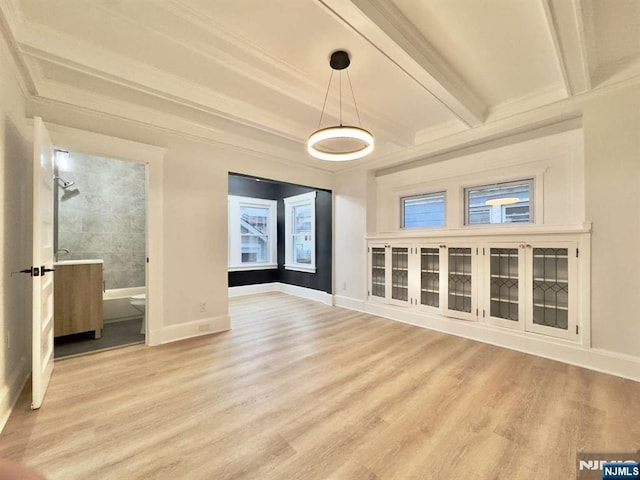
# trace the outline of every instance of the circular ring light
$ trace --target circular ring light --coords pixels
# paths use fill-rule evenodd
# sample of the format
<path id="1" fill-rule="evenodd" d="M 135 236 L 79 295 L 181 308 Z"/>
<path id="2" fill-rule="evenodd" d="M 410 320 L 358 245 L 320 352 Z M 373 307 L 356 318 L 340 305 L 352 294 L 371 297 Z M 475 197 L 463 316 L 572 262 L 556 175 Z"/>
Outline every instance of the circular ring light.
<path id="1" fill-rule="evenodd" d="M 331 161 L 347 161 L 361 158 L 372 152 L 374 148 L 374 139 L 371 133 L 361 128 L 352 126 L 333 126 L 316 131 L 312 134 L 307 141 L 308 151 L 314 157 L 322 160 Z M 316 148 L 317 143 L 327 140 L 333 140 L 337 139 L 358 141 L 364 144 L 364 147 L 349 151 L 333 152 Z"/>
<path id="2" fill-rule="evenodd" d="M 340 89 L 340 125 L 317 130 L 310 135 L 307 142 L 307 149 L 310 155 L 321 160 L 332 161 L 347 161 L 361 158 L 371 153 L 374 148 L 374 138 L 370 132 L 359 127 L 342 125 L 342 89 Z M 336 50 L 330 56 L 330 67 L 335 71 L 347 70 L 351 62 L 349 53 L 344 50 Z M 318 127 L 321 125 L 328 95 L 331 85 L 332 72 L 327 89 Z M 349 77 L 349 86 L 358 119 L 359 121 L 360 117 Z"/>

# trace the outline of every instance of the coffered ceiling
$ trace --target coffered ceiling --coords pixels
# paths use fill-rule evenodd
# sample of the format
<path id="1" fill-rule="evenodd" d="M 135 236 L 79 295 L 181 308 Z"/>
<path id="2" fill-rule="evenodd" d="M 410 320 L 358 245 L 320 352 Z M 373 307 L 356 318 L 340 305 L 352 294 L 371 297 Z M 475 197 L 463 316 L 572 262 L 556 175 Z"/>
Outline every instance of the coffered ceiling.
<path id="1" fill-rule="evenodd" d="M 511 117 L 640 76 L 640 1 L 631 0 L 129 0 L 0 0 L 1 24 L 19 55 L 35 111 L 43 104 L 78 108 L 129 120 L 204 141 L 225 143 L 283 161 L 336 170 L 370 162 L 381 168 L 417 158 L 425 145 L 470 129 L 481 129 Z M 376 136 L 376 150 L 371 157 L 347 163 L 329 163 L 309 157 L 305 149 L 306 138 L 318 125 L 331 70 L 327 59 L 335 49 L 346 49 L 352 57 L 349 73 L 363 126 Z M 340 96 L 334 79 L 321 126 L 338 123 Z M 359 123 L 344 76 L 342 114 L 344 123 Z"/>

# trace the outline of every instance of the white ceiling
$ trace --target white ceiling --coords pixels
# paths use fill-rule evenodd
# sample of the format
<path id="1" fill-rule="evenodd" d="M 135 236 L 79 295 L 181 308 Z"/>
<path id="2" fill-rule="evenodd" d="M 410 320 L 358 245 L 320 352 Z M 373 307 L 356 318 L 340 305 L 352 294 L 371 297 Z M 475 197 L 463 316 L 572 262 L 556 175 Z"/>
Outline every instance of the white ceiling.
<path id="1" fill-rule="evenodd" d="M 9 32 L 22 60 L 33 99 L 51 104 L 69 105 L 128 119 L 201 140 L 226 143 L 270 157 L 332 170 L 373 162 L 380 167 L 413 160 L 420 147 L 461 131 L 487 126 L 500 120 L 640 75 L 640 0 L 121 0 L 0 0 L 3 28 Z M 349 72 L 363 126 L 376 136 L 376 150 L 372 157 L 345 164 L 325 162 L 311 158 L 304 149 L 307 136 L 317 128 L 331 70 L 327 59 L 335 49 L 347 49 L 353 57 Z M 339 93 L 334 80 L 322 126 L 338 122 Z M 342 94 L 344 123 L 358 123 L 346 82 Z"/>

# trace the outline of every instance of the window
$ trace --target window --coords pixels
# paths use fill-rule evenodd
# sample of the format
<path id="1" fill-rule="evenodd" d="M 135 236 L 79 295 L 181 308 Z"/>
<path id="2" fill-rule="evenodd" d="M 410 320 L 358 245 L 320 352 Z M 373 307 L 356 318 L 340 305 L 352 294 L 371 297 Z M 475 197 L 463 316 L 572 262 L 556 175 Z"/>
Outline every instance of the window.
<path id="1" fill-rule="evenodd" d="M 228 225 L 229 239 L 229 270 L 247 270 L 273 268 L 277 268 L 277 256 L 276 247 L 277 241 L 276 224 L 277 220 L 276 207 L 276 201 L 230 195 L 229 200 Z"/>
<path id="2" fill-rule="evenodd" d="M 401 197 L 401 228 L 428 227 L 441 227 L 445 226 L 445 192 L 427 194 L 407 197 Z"/>
<path id="3" fill-rule="evenodd" d="M 526 179 L 517 181 L 474 187 L 465 189 L 465 225 L 484 224 L 513 223 L 533 223 L 532 207 L 533 203 L 533 179 Z"/>
<path id="4" fill-rule="evenodd" d="M 315 256 L 315 205 L 316 191 L 287 198 L 284 199 L 285 209 L 285 233 L 286 237 L 285 246 L 285 269 L 315 273 L 316 269 Z"/>

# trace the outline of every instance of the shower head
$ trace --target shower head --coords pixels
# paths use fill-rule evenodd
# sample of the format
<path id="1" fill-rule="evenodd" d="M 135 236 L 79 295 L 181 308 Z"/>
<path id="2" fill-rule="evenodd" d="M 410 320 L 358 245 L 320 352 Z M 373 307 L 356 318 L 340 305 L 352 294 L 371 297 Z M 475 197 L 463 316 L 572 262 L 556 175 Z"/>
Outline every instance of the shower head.
<path id="1" fill-rule="evenodd" d="M 74 185 L 75 185 L 75 182 L 73 181 L 66 181 L 63 179 L 59 177 L 54 177 L 54 181 L 57 181 L 60 187 L 65 190 L 69 188 Z"/>

